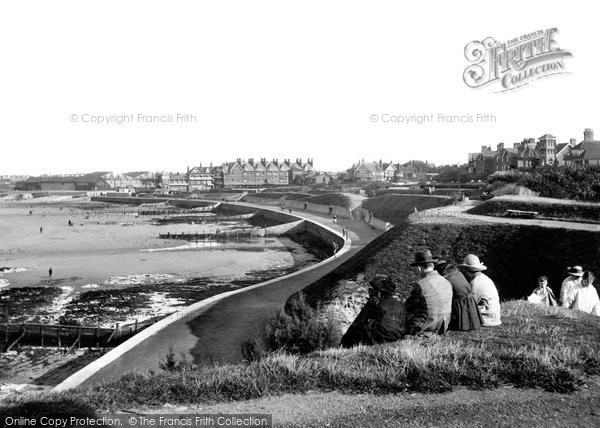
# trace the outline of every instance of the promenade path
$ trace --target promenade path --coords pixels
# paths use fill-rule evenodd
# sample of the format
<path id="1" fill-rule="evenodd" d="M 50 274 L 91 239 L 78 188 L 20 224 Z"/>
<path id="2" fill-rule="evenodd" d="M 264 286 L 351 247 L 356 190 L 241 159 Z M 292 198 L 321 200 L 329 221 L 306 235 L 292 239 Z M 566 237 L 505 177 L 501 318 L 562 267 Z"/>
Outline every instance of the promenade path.
<path id="1" fill-rule="evenodd" d="M 177 356 L 198 365 L 209 363 L 232 363 L 242 359 L 241 348 L 242 343 L 258 334 L 269 318 L 283 307 L 288 297 L 327 274 L 354 255 L 364 246 L 381 234 L 360 220 L 350 220 L 338 219 L 338 224 L 333 224 L 331 217 L 303 212 L 294 214 L 300 217 L 320 223 L 341 232 L 343 225 L 347 226 L 352 243 L 350 250 L 325 264 L 289 278 L 283 278 L 261 287 L 227 297 L 184 318 L 176 321 L 131 349 L 87 379 L 82 385 L 87 386 L 96 385 L 106 381 L 118 379 L 128 372 L 156 369 L 171 347 Z M 248 204 L 239 204 L 260 208 L 260 206 Z"/>

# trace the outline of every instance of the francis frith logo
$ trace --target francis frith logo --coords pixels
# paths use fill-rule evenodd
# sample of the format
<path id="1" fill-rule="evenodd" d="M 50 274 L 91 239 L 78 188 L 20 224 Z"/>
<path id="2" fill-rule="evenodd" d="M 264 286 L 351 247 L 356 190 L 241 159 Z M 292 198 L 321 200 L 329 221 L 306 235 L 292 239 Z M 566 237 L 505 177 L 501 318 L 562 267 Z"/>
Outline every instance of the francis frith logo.
<path id="1" fill-rule="evenodd" d="M 528 84 L 535 80 L 555 75 L 566 73 L 564 59 L 572 55 L 569 51 L 559 48 L 555 39 L 557 28 L 540 30 L 514 38 L 506 42 L 499 42 L 490 36 L 480 41 L 473 41 L 465 46 L 465 57 L 471 64 L 464 70 L 463 78 L 466 85 L 473 88 L 477 88 L 496 83 L 500 85 L 499 92 L 516 89 Z"/>

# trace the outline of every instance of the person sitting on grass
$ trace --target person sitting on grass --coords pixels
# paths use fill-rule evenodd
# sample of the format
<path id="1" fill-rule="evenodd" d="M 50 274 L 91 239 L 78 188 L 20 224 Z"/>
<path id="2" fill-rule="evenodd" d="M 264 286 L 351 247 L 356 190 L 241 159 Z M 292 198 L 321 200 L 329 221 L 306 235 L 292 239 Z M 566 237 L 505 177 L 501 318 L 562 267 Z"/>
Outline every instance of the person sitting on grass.
<path id="1" fill-rule="evenodd" d="M 499 295 L 496 287 L 493 281 L 483 273 L 487 268 L 479 259 L 476 255 L 470 254 L 464 258 L 463 265 L 459 266 L 466 278 L 470 280 L 470 284 L 476 301 L 483 319 L 483 326 L 497 326 L 501 324 L 501 312 Z"/>
<path id="2" fill-rule="evenodd" d="M 396 286 L 392 279 L 385 275 L 378 275 L 369 283 L 369 299 L 357 317 L 342 338 L 341 343 L 343 347 L 348 348 L 361 344 L 371 345 L 380 343 L 393 342 L 403 338 L 406 321 L 406 312 L 403 304 L 392 296 Z"/>
<path id="3" fill-rule="evenodd" d="M 436 271 L 451 283 L 453 292 L 449 330 L 465 331 L 476 330 L 480 330 L 483 320 L 473 294 L 470 284 L 464 276 L 452 262 L 445 260 L 439 260 L 434 267 Z"/>
<path id="4" fill-rule="evenodd" d="M 593 272 L 585 271 L 582 277 L 582 284 L 575 286 L 567 297 L 565 303 L 565 307 L 600 316 L 600 300 L 596 288 L 593 286 L 594 278 Z"/>
<path id="5" fill-rule="evenodd" d="M 447 330 L 450 322 L 452 301 L 452 284 L 433 269 L 437 259 L 432 258 L 431 251 L 420 251 L 415 254 L 415 261 L 411 265 L 417 268 L 421 278 L 418 282 L 414 284 L 410 295 L 405 303 L 407 315 L 407 335 L 430 336 L 434 334 L 444 334 Z"/>
<path id="6" fill-rule="evenodd" d="M 560 305 L 564 307 L 568 307 L 566 304 L 567 297 L 568 297 L 572 289 L 576 287 L 581 285 L 582 278 L 583 274 L 583 268 L 580 266 L 576 266 L 567 268 L 569 276 L 563 281 L 561 286 L 560 297 Z"/>
<path id="7" fill-rule="evenodd" d="M 545 276 L 540 276 L 538 279 L 538 287 L 534 289 L 532 293 L 527 300 L 532 303 L 541 304 L 545 306 L 557 306 L 557 302 L 552 289 L 548 285 L 548 278 Z"/>

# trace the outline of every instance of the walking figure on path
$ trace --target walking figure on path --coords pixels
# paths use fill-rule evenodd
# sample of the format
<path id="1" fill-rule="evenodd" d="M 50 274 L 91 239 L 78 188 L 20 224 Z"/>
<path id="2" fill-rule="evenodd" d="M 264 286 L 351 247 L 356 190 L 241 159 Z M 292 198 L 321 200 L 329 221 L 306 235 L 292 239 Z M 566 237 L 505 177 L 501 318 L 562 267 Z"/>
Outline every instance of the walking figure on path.
<path id="1" fill-rule="evenodd" d="M 48 273 L 49 273 L 49 277 L 52 277 L 53 271 L 52 267 L 50 267 Z"/>

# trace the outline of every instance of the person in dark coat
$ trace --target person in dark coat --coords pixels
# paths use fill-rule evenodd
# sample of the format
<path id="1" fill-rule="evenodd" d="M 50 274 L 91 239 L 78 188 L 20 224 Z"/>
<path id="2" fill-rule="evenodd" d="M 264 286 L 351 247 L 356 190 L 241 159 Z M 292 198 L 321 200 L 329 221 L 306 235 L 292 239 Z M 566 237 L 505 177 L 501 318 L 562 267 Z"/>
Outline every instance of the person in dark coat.
<path id="1" fill-rule="evenodd" d="M 480 330 L 483 321 L 469 283 L 465 277 L 452 262 L 444 260 L 439 260 L 435 266 L 435 270 L 451 283 L 453 292 L 450 323 L 448 329 L 461 331 Z"/>
<path id="2" fill-rule="evenodd" d="M 342 338 L 341 342 L 342 346 L 348 348 L 360 344 L 370 345 L 400 340 L 404 335 L 406 320 L 406 314 L 403 303 L 391 296 L 397 286 L 387 275 L 378 275 L 370 282 L 369 299 L 357 317 Z"/>
<path id="3" fill-rule="evenodd" d="M 435 270 L 434 266 L 437 260 L 433 258 L 430 251 L 420 251 L 415 254 L 415 262 L 410 265 L 418 268 L 421 278 L 413 287 L 411 294 L 405 303 L 407 315 L 407 334 L 423 336 L 429 336 L 433 334 L 444 334 L 447 330 L 450 322 L 452 299 L 452 285 Z"/>

